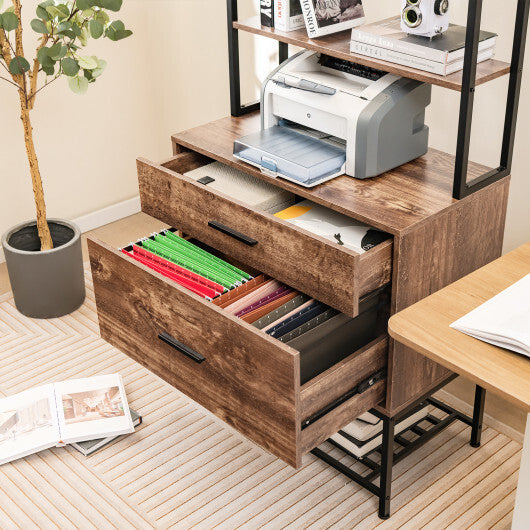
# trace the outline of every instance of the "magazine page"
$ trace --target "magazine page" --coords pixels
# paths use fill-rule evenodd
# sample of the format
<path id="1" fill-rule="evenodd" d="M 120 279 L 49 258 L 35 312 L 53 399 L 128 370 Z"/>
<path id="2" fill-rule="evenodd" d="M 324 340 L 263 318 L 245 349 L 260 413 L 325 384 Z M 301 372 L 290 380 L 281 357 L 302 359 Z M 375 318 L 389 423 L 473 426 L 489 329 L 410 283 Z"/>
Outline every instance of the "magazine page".
<path id="1" fill-rule="evenodd" d="M 530 274 L 523 278 L 458 320 L 452 323 L 450 327 L 486 341 L 530 356 L 530 328 L 528 324 L 530 320 Z"/>
<path id="2" fill-rule="evenodd" d="M 65 444 L 132 433 L 134 429 L 121 376 L 117 374 L 65 381 L 55 384 L 55 394 L 61 443 Z"/>
<path id="3" fill-rule="evenodd" d="M 0 465 L 42 450 L 55 446 L 60 437 L 54 396 L 53 385 L 40 386 L 0 400 Z"/>

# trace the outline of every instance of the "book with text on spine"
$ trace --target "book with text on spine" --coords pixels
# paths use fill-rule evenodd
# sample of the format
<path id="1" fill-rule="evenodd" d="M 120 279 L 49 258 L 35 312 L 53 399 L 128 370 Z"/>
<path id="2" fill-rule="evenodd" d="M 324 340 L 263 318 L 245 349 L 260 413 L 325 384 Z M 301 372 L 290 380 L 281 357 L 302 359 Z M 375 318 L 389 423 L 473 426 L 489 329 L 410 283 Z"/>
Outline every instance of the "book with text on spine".
<path id="1" fill-rule="evenodd" d="M 360 26 L 352 30 L 351 37 L 352 42 L 361 43 L 413 56 L 417 58 L 447 64 L 464 58 L 466 38 L 466 28 L 462 26 L 451 24 L 447 31 L 442 34 L 431 39 L 416 35 L 411 35 L 401 30 L 401 17 L 397 16 L 374 23 Z M 481 31 L 479 35 L 479 52 L 495 46 L 497 34 L 485 31 Z"/>
<path id="2" fill-rule="evenodd" d="M 275 29 L 286 32 L 292 31 L 304 27 L 304 22 L 300 0 L 274 0 L 274 25 Z"/>
<path id="3" fill-rule="evenodd" d="M 365 20 L 362 0 L 300 0 L 303 15 L 308 35 L 311 38 L 318 37 L 350 29 L 363 24 Z"/>
<path id="4" fill-rule="evenodd" d="M 260 0 L 260 17 L 261 25 L 265 27 L 274 27 L 274 15 L 273 11 L 274 7 L 274 0 Z"/>
<path id="5" fill-rule="evenodd" d="M 350 51 L 355 54 L 362 55 L 405 66 L 443 76 L 449 75 L 463 69 L 464 63 L 464 59 L 459 59 L 449 63 L 442 63 L 415 56 L 393 51 L 388 49 L 370 45 L 364 43 L 352 41 L 350 47 Z M 478 54 L 477 63 L 483 62 L 494 57 L 494 47 L 483 50 Z"/>

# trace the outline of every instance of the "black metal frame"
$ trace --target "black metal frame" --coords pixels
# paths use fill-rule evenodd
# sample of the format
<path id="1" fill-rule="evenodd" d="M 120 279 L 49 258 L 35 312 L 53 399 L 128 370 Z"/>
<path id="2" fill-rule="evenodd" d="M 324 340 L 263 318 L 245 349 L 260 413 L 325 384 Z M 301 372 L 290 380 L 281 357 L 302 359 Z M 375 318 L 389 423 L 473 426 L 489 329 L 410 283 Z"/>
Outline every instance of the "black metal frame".
<path id="1" fill-rule="evenodd" d="M 409 455 L 455 421 L 461 421 L 471 427 L 470 446 L 475 447 L 480 447 L 484 410 L 485 390 L 477 385 L 476 389 L 474 410 L 472 418 L 432 397 L 423 397 L 416 401 L 398 414 L 392 417 L 387 416 L 375 410 L 370 411 L 383 420 L 382 444 L 363 457 L 357 457 L 334 440 L 326 440 L 332 445 L 362 464 L 367 467 L 367 474 L 363 475 L 351 469 L 338 460 L 319 448 L 314 448 L 311 453 L 375 495 L 379 498 L 379 509 L 378 514 L 381 519 L 388 519 L 390 515 L 392 472 L 393 465 Z M 431 405 L 447 414 L 442 420 L 430 414 L 426 417 L 399 434 L 395 436 L 395 428 L 397 424 L 427 405 Z M 413 433 L 418 437 L 411 441 L 402 436 L 408 431 Z M 380 464 L 370 456 L 376 453 L 380 453 Z M 433 426 L 427 429 L 418 425 L 426 421 Z M 394 448 L 394 443 L 401 447 L 397 452 Z M 373 483 L 379 477 L 379 486 Z"/>
<path id="2" fill-rule="evenodd" d="M 500 163 L 499 167 L 488 172 L 467 183 L 467 175 L 475 90 L 479 37 L 483 0 L 469 0 L 466 41 L 457 142 L 453 194 L 454 199 L 461 199 L 489 185 L 511 173 L 512 159 L 519 101 L 529 13 L 530 0 L 518 0 L 511 63 L 502 147 Z"/>
<path id="3" fill-rule="evenodd" d="M 475 90 L 480 27 L 483 0 L 469 0 L 467 24 L 466 46 L 462 82 L 453 190 L 453 198 L 461 199 L 503 178 L 511 173 L 513 150 L 518 110 L 529 13 L 530 0 L 518 0 L 513 43 L 511 63 L 500 165 L 496 168 L 468 182 L 467 177 Z M 227 0 L 227 14 L 228 30 L 231 115 L 237 117 L 259 110 L 259 102 L 246 105 L 241 103 L 240 82 L 239 38 L 238 31 L 232 24 L 238 20 L 237 0 Z M 288 58 L 288 44 L 279 41 L 279 63 Z"/>
<path id="4" fill-rule="evenodd" d="M 240 67 L 239 44 L 239 37 L 238 30 L 232 26 L 238 19 L 238 9 L 237 0 L 227 0 L 227 19 L 229 40 L 228 38 L 229 60 L 230 89 L 231 115 L 235 117 L 239 117 L 253 112 L 259 110 L 260 106 L 259 102 L 248 104 L 241 104 L 241 86 Z M 279 64 L 288 58 L 288 43 L 279 42 Z"/>

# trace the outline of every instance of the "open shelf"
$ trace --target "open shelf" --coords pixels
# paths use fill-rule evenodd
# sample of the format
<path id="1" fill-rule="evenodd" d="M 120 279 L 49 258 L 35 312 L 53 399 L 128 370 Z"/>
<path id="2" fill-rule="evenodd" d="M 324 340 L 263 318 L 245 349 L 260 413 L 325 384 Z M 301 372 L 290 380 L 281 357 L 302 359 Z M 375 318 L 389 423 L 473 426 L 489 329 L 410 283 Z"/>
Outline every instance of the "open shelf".
<path id="1" fill-rule="evenodd" d="M 441 212 L 456 202 L 452 197 L 454 169 L 454 156 L 431 148 L 426 155 L 375 178 L 360 180 L 344 175 L 309 189 L 280 178 L 274 178 L 263 174 L 256 168 L 233 157 L 234 140 L 260 130 L 259 112 L 240 117 L 228 117 L 173 135 L 172 140 L 174 144 L 215 159 L 291 192 L 393 234 L 397 235 Z M 469 177 L 473 178 L 480 175 L 490 168 L 470 162 Z"/>
<path id="2" fill-rule="evenodd" d="M 253 17 L 247 20 L 234 22 L 234 28 L 274 39 L 279 41 L 325 54 L 345 60 L 354 62 L 405 77 L 454 90 L 461 91 L 462 85 L 462 71 L 447 76 L 443 76 L 396 64 L 356 54 L 350 53 L 350 39 L 351 31 L 349 30 L 315 39 L 308 38 L 305 28 L 289 32 L 285 32 L 261 26 L 259 17 Z M 502 61 L 491 59 L 477 65 L 476 86 L 510 73 L 510 64 Z"/>

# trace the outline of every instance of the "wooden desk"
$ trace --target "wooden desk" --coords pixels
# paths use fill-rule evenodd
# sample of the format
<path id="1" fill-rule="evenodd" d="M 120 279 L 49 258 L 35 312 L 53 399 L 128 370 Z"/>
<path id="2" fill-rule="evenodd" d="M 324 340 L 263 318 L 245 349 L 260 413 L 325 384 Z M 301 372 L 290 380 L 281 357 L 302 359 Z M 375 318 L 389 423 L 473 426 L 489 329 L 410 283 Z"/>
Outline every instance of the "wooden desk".
<path id="1" fill-rule="evenodd" d="M 523 503 L 523 496 L 527 501 L 530 497 L 530 358 L 505 350 L 472 338 L 449 327 L 450 324 L 523 277 L 530 273 L 530 242 L 515 250 L 393 316 L 389 322 L 389 333 L 394 339 L 470 380 L 521 408 L 529 414 L 525 439 L 513 525 L 514 529 L 527 528 L 530 520 L 530 505 Z"/>

